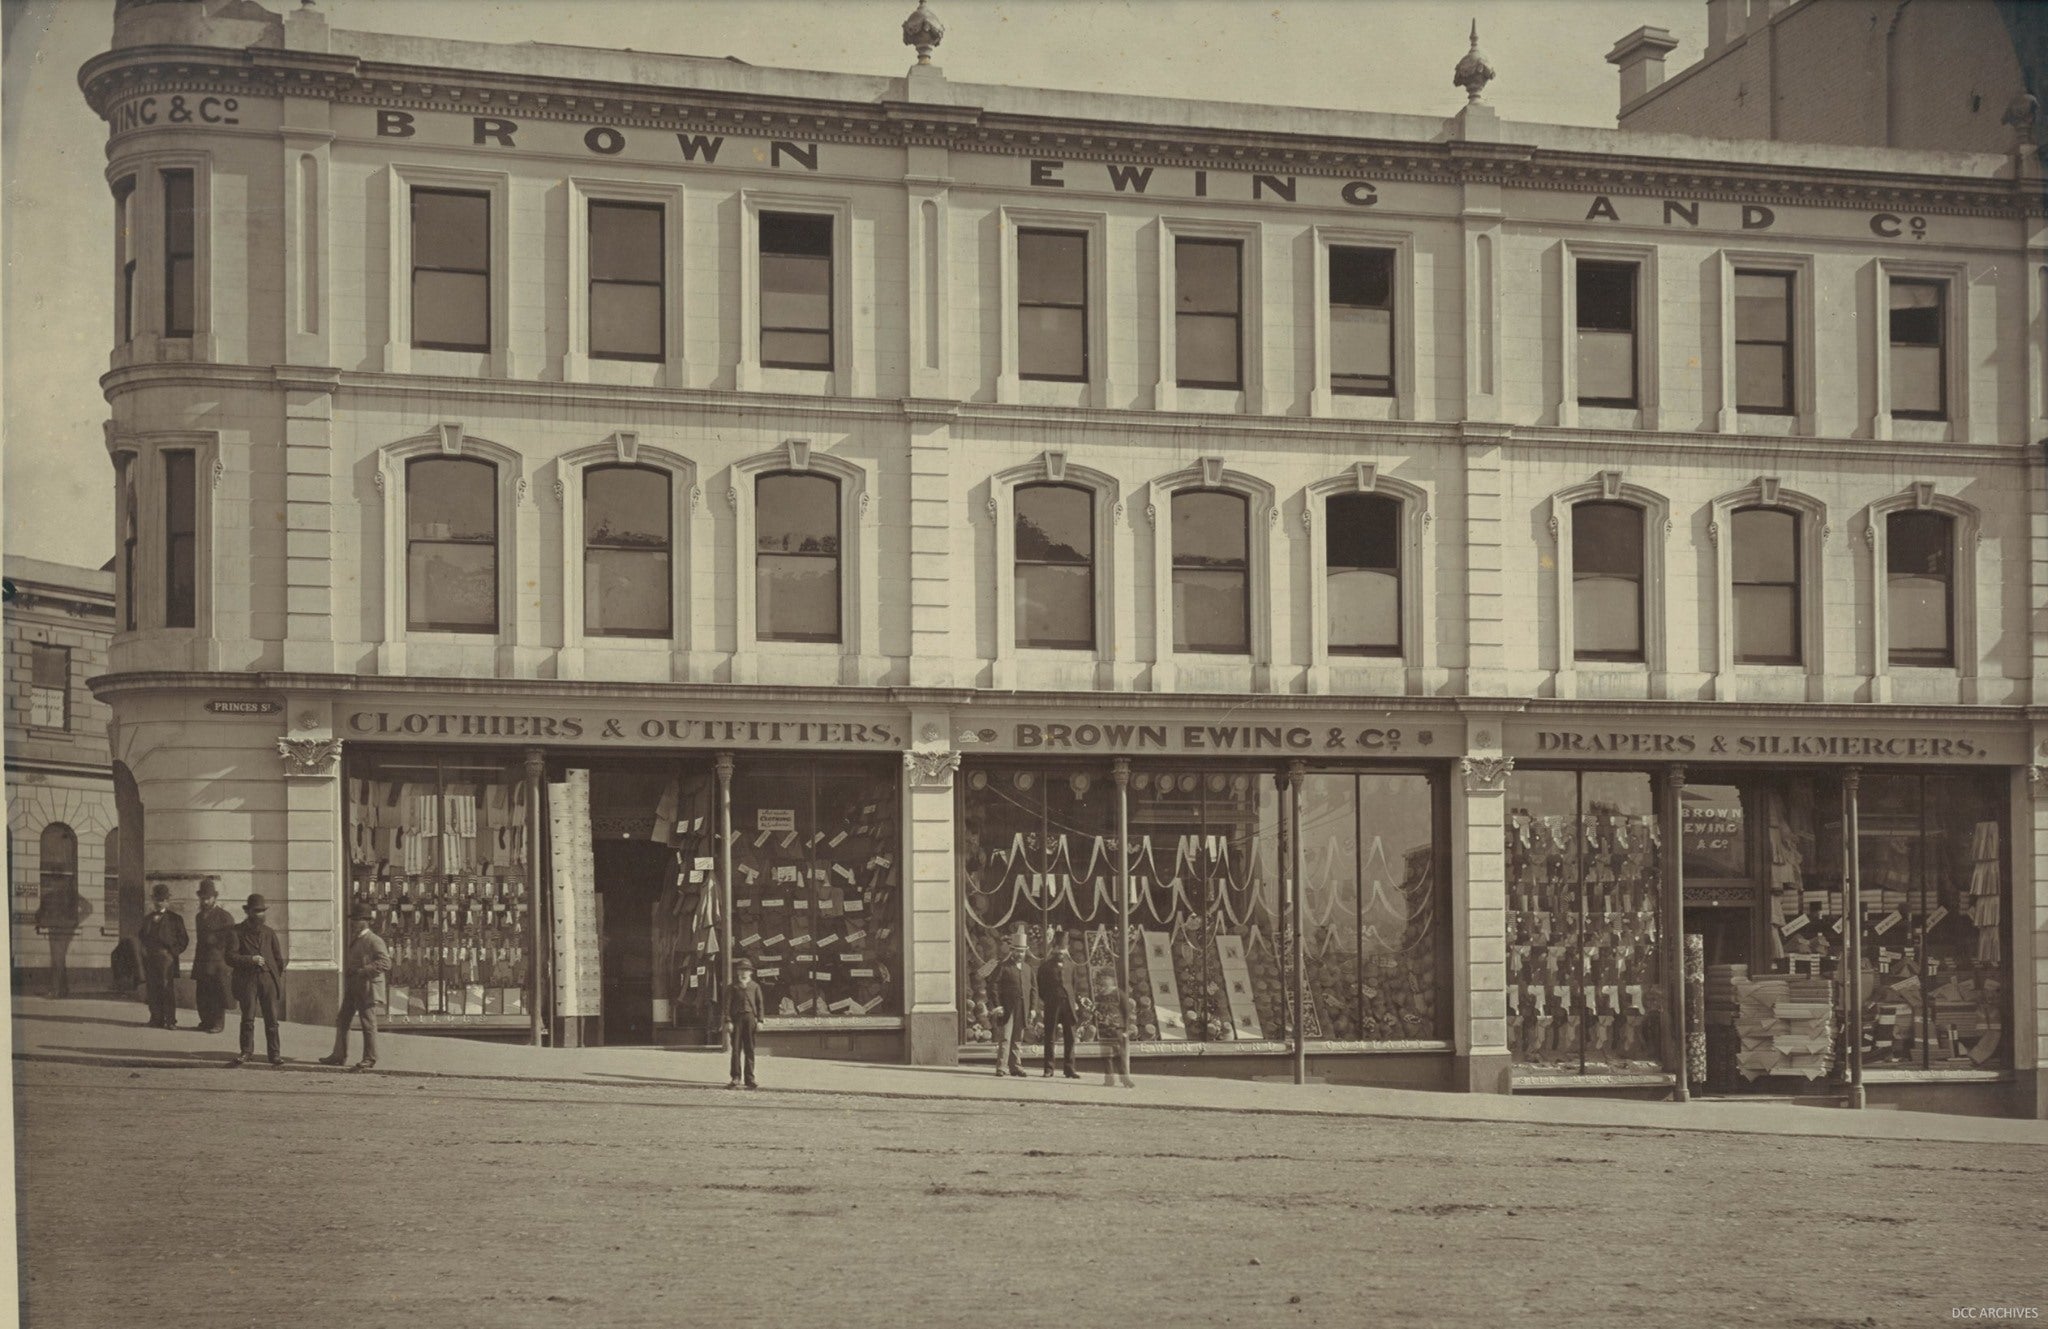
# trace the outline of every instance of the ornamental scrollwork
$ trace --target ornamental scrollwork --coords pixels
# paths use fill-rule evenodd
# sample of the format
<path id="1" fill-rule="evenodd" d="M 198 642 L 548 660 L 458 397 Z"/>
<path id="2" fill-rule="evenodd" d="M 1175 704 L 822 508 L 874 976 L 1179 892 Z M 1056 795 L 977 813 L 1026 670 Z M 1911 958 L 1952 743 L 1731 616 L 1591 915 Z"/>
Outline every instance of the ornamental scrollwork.
<path id="1" fill-rule="evenodd" d="M 961 762 L 961 755 L 958 751 L 937 750 L 933 751 L 913 751 L 904 753 L 904 765 L 909 783 L 914 787 L 928 787 L 943 788 L 950 787 Z"/>
<path id="2" fill-rule="evenodd" d="M 285 773 L 289 776 L 326 776 L 332 774 L 341 752 L 342 742 L 339 738 L 303 738 L 279 737 L 276 747 L 285 764 Z"/>
<path id="3" fill-rule="evenodd" d="M 1466 757 L 1460 760 L 1467 794 L 1504 793 L 1506 777 L 1513 771 L 1514 759 L 1510 756 L 1488 757 Z"/>

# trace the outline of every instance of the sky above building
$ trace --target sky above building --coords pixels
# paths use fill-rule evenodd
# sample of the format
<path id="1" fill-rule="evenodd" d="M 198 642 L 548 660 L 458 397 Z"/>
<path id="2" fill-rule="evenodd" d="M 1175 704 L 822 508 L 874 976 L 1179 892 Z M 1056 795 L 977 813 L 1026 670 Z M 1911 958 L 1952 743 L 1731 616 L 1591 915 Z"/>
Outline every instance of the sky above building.
<path id="1" fill-rule="evenodd" d="M 1499 74 L 1487 97 L 1506 119 L 1612 127 L 1618 102 L 1618 75 L 1603 59 L 1617 38 L 1646 23 L 1667 28 L 1679 42 L 1671 69 L 1697 61 L 1704 38 L 1706 6 L 1699 0 L 930 0 L 948 33 L 934 59 L 956 81 L 1435 115 L 1454 114 L 1464 97 L 1449 81 L 1476 19 L 1483 50 Z M 113 338 L 112 207 L 103 172 L 105 130 L 77 91 L 77 68 L 109 44 L 113 0 L 0 0 L 6 22 L 4 79 L 0 79 L 0 175 L 4 175 L 4 489 L 5 551 L 94 567 L 113 550 L 112 490 L 101 428 L 109 413 L 98 386 Z M 736 57 L 756 64 L 896 76 L 913 60 L 899 29 L 915 0 L 322 0 L 333 27 L 508 42 L 534 41 Z M 267 0 L 278 11 L 295 0 Z"/>

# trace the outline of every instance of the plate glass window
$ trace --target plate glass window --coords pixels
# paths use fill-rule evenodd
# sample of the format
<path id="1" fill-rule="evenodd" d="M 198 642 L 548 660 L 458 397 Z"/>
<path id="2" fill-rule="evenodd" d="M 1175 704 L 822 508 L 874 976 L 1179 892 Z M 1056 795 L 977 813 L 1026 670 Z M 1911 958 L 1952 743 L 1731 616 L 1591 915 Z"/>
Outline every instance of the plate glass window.
<path id="1" fill-rule="evenodd" d="M 135 631 L 138 625 L 137 589 L 139 566 L 139 513 L 135 488 L 137 467 L 134 454 L 123 453 L 117 456 L 117 491 L 119 498 L 121 595 L 120 610 L 122 631 Z"/>
<path id="2" fill-rule="evenodd" d="M 191 337 L 195 329 L 195 296 L 196 290 L 194 173 L 189 170 L 163 171 L 165 314 L 164 335 L 168 337 Z"/>
<path id="3" fill-rule="evenodd" d="M 1801 661 L 1799 561 L 1800 518 L 1795 512 L 1753 507 L 1733 513 L 1730 532 L 1735 644 L 1735 659 L 1740 663 L 1767 664 L 1796 664 Z"/>
<path id="4" fill-rule="evenodd" d="M 1176 350 L 1178 386 L 1237 390 L 1242 385 L 1241 320 L 1241 276 L 1242 246 L 1238 241 L 1184 238 L 1176 240 Z"/>
<path id="5" fill-rule="evenodd" d="M 759 217 L 761 364 L 766 367 L 828 370 L 833 367 L 832 328 L 833 219 L 829 216 L 763 213 Z"/>
<path id="6" fill-rule="evenodd" d="M 592 357 L 640 361 L 660 361 L 664 354 L 664 209 L 658 204 L 592 201 L 589 208 L 589 344 Z"/>
<path id="7" fill-rule="evenodd" d="M 1889 514 L 1887 521 L 1887 554 L 1889 659 L 1892 664 L 1943 667 L 1953 665 L 1954 536 L 1952 518 L 1937 512 L 1914 511 Z"/>
<path id="8" fill-rule="evenodd" d="M 34 642 L 31 647 L 30 725 L 39 728 L 64 730 L 69 728 L 70 669 L 70 651 L 68 647 Z"/>
<path id="9" fill-rule="evenodd" d="M 1946 419 L 1945 283 L 1939 281 L 1894 279 L 1890 284 L 1889 300 L 1890 380 L 1890 412 L 1898 418 Z"/>
<path id="10" fill-rule="evenodd" d="M 1174 647 L 1181 652 L 1244 654 L 1249 653 L 1249 567 L 1248 503 L 1242 495 L 1214 490 L 1190 490 L 1174 494 L 1171 504 Z"/>
<path id="11" fill-rule="evenodd" d="M 1643 659 L 1642 603 L 1644 548 L 1644 512 L 1631 504 L 1613 502 L 1579 503 L 1572 513 L 1575 658 L 1582 660 L 1639 661 Z"/>
<path id="12" fill-rule="evenodd" d="M 476 459 L 416 458 L 407 463 L 407 584 L 408 629 L 415 631 L 494 634 L 498 625 L 497 526 L 497 473 L 494 464 Z"/>
<path id="13" fill-rule="evenodd" d="M 1576 396 L 1581 404 L 1633 408 L 1638 404 L 1637 377 L 1637 266 L 1630 263 L 1580 261 L 1576 270 L 1578 383 Z"/>
<path id="14" fill-rule="evenodd" d="M 1402 652 L 1400 568 L 1402 505 L 1395 499 L 1369 493 L 1331 496 L 1327 504 L 1325 541 L 1330 654 L 1398 657 Z"/>
<path id="15" fill-rule="evenodd" d="M 840 607 L 840 505 L 838 481 L 828 476 L 781 473 L 761 476 L 756 483 L 756 636 L 765 641 L 838 642 L 841 638 Z"/>
<path id="16" fill-rule="evenodd" d="M 1018 373 L 1023 379 L 1078 382 L 1086 380 L 1088 374 L 1086 253 L 1087 237 L 1082 233 L 1024 230 L 1017 235 L 1018 327 Z"/>
<path id="17" fill-rule="evenodd" d="M 193 628 L 196 620 L 196 509 L 195 454 L 189 451 L 172 451 L 163 453 L 165 512 L 165 627 Z"/>
<path id="18" fill-rule="evenodd" d="M 135 336 L 134 312 L 135 279 L 137 266 L 134 227 L 135 203 L 135 179 L 131 176 L 122 178 L 115 186 L 117 265 L 119 273 L 119 288 L 117 292 L 117 340 L 125 343 Z"/>
<path id="19" fill-rule="evenodd" d="M 672 630 L 671 479 L 668 473 L 651 467 L 618 465 L 590 468 L 584 474 L 584 632 L 590 636 L 666 638 Z"/>
<path id="20" fill-rule="evenodd" d="M 1761 414 L 1790 414 L 1793 409 L 1793 382 L 1794 370 L 1792 336 L 1793 273 L 1739 271 L 1735 272 L 1735 347 L 1738 410 Z"/>
<path id="21" fill-rule="evenodd" d="M 479 352 L 489 350 L 491 333 L 490 284 L 490 199 L 488 194 L 434 189 L 413 189 L 411 198 L 413 258 L 412 285 L 413 345 L 418 348 Z"/>
<path id="22" fill-rule="evenodd" d="M 1329 251 L 1329 302 L 1332 390 L 1340 394 L 1389 396 L 1393 394 L 1393 251 L 1375 249 L 1335 247 Z"/>
<path id="23" fill-rule="evenodd" d="M 1015 636 L 1018 647 L 1089 650 L 1095 647 L 1094 572 L 1094 496 L 1088 489 L 1068 484 L 1033 484 L 1015 491 Z"/>

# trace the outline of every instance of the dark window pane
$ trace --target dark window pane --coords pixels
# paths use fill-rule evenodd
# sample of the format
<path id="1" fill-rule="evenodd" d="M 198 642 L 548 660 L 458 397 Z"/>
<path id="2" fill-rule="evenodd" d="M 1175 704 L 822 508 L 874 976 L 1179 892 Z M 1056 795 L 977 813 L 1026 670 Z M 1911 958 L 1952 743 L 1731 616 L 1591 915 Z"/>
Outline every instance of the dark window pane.
<path id="1" fill-rule="evenodd" d="M 1332 248 L 1329 252 L 1330 304 L 1387 309 L 1391 308 L 1393 257 L 1392 251 L 1352 248 Z"/>
<path id="2" fill-rule="evenodd" d="M 590 290 L 589 339 L 591 355 L 648 359 L 659 358 L 663 352 L 663 292 L 659 285 L 594 283 Z"/>
<path id="3" fill-rule="evenodd" d="M 450 458 L 421 458 L 407 463 L 408 539 L 496 543 L 496 472 L 493 464 L 474 460 Z"/>
<path id="4" fill-rule="evenodd" d="M 1247 574 L 1242 570 L 1178 567 L 1173 570 L 1173 603 L 1176 651 L 1243 654 L 1248 652 Z"/>
<path id="5" fill-rule="evenodd" d="M 585 476 L 584 528 L 586 544 L 666 549 L 670 539 L 670 476 L 665 472 L 646 467 L 612 466 L 591 469 Z"/>
<path id="6" fill-rule="evenodd" d="M 658 205 L 593 202 L 589 210 L 589 275 L 593 281 L 627 281 L 657 283 L 662 280 L 663 240 L 662 233 L 663 209 Z"/>
<path id="7" fill-rule="evenodd" d="M 195 455 L 187 450 L 163 453 L 165 481 L 166 578 L 165 627 L 193 627 L 196 622 L 196 514 Z"/>
<path id="8" fill-rule="evenodd" d="M 194 195 L 194 176 L 189 170 L 163 173 L 165 217 L 165 336 L 191 336 L 195 330 L 196 281 Z"/>
<path id="9" fill-rule="evenodd" d="M 489 270 L 489 200 L 488 195 L 417 189 L 412 193 L 413 266 L 476 272 Z"/>
<path id="10" fill-rule="evenodd" d="M 1019 560 L 1039 562 L 1086 563 L 1092 560 L 1093 538 L 1093 505 L 1091 492 L 1071 485 L 1045 484 L 1019 487 L 1015 496 L 1016 515 L 1015 554 Z"/>
<path id="11" fill-rule="evenodd" d="M 1798 580 L 1798 516 L 1792 512 L 1769 509 L 1746 509 L 1734 513 L 1731 522 L 1731 564 L 1734 581 L 1791 584 Z"/>
<path id="12" fill-rule="evenodd" d="M 66 688 L 69 683 L 69 652 L 67 648 L 37 643 L 32 645 L 32 686 L 46 688 Z"/>
<path id="13" fill-rule="evenodd" d="M 166 253 L 174 255 L 192 255 L 195 251 L 194 178 L 190 171 L 170 171 L 163 174 Z"/>
<path id="14" fill-rule="evenodd" d="M 1034 231 L 1019 231 L 1017 239 L 1017 278 L 1020 303 L 1028 305 L 1055 305 L 1078 306 L 1084 304 L 1086 239 L 1083 234 Z"/>
<path id="15" fill-rule="evenodd" d="M 1887 520 L 1888 616 L 1889 658 L 1895 663 L 1943 666 L 1952 663 L 1953 531 L 1951 519 L 1939 512 L 1892 513 Z"/>
<path id="16" fill-rule="evenodd" d="M 1045 649 L 1093 649 L 1094 643 L 1093 570 L 1089 565 L 1019 564 L 1015 570 L 1015 633 L 1018 646 Z"/>
<path id="17" fill-rule="evenodd" d="M 1945 414 L 1945 284 L 1933 281 L 1893 280 L 1889 292 L 1890 316 L 1890 411 L 1901 415 L 1938 418 Z"/>
<path id="18" fill-rule="evenodd" d="M 1395 573 L 1332 565 L 1328 573 L 1329 649 L 1334 653 L 1373 654 L 1397 654 L 1400 647 L 1400 590 L 1398 577 Z"/>
<path id="19" fill-rule="evenodd" d="M 1396 500 L 1368 493 L 1331 496 L 1326 506 L 1326 559 L 1329 569 L 1366 568 L 1391 572 L 1399 567 L 1400 525 L 1400 504 Z"/>
<path id="20" fill-rule="evenodd" d="M 1890 341 L 1896 345 L 1939 346 L 1942 341 L 1942 316 L 1945 290 L 1939 282 L 1895 281 L 1890 284 Z"/>
<path id="21" fill-rule="evenodd" d="M 829 258 L 832 253 L 833 220 L 830 216 L 770 213 L 761 213 L 760 218 L 759 247 L 762 254 L 809 255 Z"/>
<path id="22" fill-rule="evenodd" d="M 666 549 L 626 549 L 593 547 L 586 550 L 584 591 L 585 633 L 594 636 L 667 637 L 671 630 L 671 594 L 670 556 Z"/>
<path id="23" fill-rule="evenodd" d="M 757 635 L 761 640 L 836 641 L 839 637 L 839 575 L 837 559 L 762 553 L 757 556 L 756 597 Z"/>
<path id="24" fill-rule="evenodd" d="M 1738 408 L 1761 411 L 1788 411 L 1791 407 L 1791 390 L 1789 366 L 1786 347 L 1778 344 L 1738 344 L 1735 348 L 1736 358 L 1737 400 Z"/>
<path id="25" fill-rule="evenodd" d="M 1172 501 L 1173 560 L 1176 566 L 1246 566 L 1248 542 L 1246 500 L 1240 495 L 1226 492 L 1195 490 L 1174 494 Z"/>
<path id="26" fill-rule="evenodd" d="M 1796 588 L 1788 585 L 1764 584 L 1739 584 L 1734 587 L 1735 653 L 1738 661 L 1793 663 L 1799 659 Z"/>
<path id="27" fill-rule="evenodd" d="M 488 279 L 486 275 L 415 270 L 413 290 L 414 344 L 422 347 L 479 350 L 489 349 L 489 300 Z"/>
<path id="28" fill-rule="evenodd" d="M 1234 241 L 1212 241 L 1181 239 L 1176 242 L 1176 308 L 1181 313 L 1238 314 L 1240 307 L 1240 245 Z"/>
<path id="29" fill-rule="evenodd" d="M 765 213 L 760 216 L 760 290 L 761 362 L 766 366 L 823 369 L 832 368 L 832 221 L 831 217 Z"/>
<path id="30" fill-rule="evenodd" d="M 1078 308 L 1043 307 L 1020 307 L 1018 314 L 1019 336 L 1018 370 L 1022 378 L 1081 381 L 1086 375 L 1085 311 Z"/>
<path id="31" fill-rule="evenodd" d="M 1578 504 L 1573 511 L 1573 550 L 1575 575 L 1582 576 L 1599 574 L 1641 579 L 1643 564 L 1644 519 L 1642 510 L 1628 503 L 1592 502 Z"/>
<path id="32" fill-rule="evenodd" d="M 1951 519 L 1942 513 L 1914 511 L 1889 514 L 1887 521 L 1887 570 L 1895 574 L 1931 575 L 1946 578 L 1953 559 L 1953 540 Z"/>
<path id="33" fill-rule="evenodd" d="M 1592 330 L 1632 332 L 1636 325 L 1636 266 L 1631 263 L 1581 262 L 1577 266 L 1577 326 L 1582 330 Z"/>
<path id="34" fill-rule="evenodd" d="M 1790 336 L 1791 275 L 1779 273 L 1736 272 L 1735 277 L 1735 336 L 1738 341 L 1786 342 Z"/>
<path id="35" fill-rule="evenodd" d="M 1177 356 L 1177 383 L 1190 386 L 1237 387 L 1240 381 L 1238 319 L 1230 316 L 1182 314 L 1176 320 Z"/>
<path id="36" fill-rule="evenodd" d="M 758 549 L 765 552 L 835 555 L 838 551 L 839 517 L 838 483 L 830 477 L 784 473 L 760 477 L 756 485 L 756 532 Z"/>

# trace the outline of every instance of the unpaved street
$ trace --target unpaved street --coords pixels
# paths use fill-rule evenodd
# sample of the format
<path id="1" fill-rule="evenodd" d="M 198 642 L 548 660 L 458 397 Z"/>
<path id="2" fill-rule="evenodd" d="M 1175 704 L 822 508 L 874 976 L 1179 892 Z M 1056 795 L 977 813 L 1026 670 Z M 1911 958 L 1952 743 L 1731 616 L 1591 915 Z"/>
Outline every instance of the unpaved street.
<path id="1" fill-rule="evenodd" d="M 281 1070 L 15 1065 L 25 1321 L 36 1328 L 155 1325 L 858 1325 L 1431 1324 L 1868 1326 L 1952 1324 L 1954 1307 L 2048 1306 L 2048 1149 L 1618 1130 L 1262 1116 L 1058 1105 L 1026 1106 L 715 1090 L 622 1081 L 615 1088 L 350 1076 L 296 1064 Z"/>

